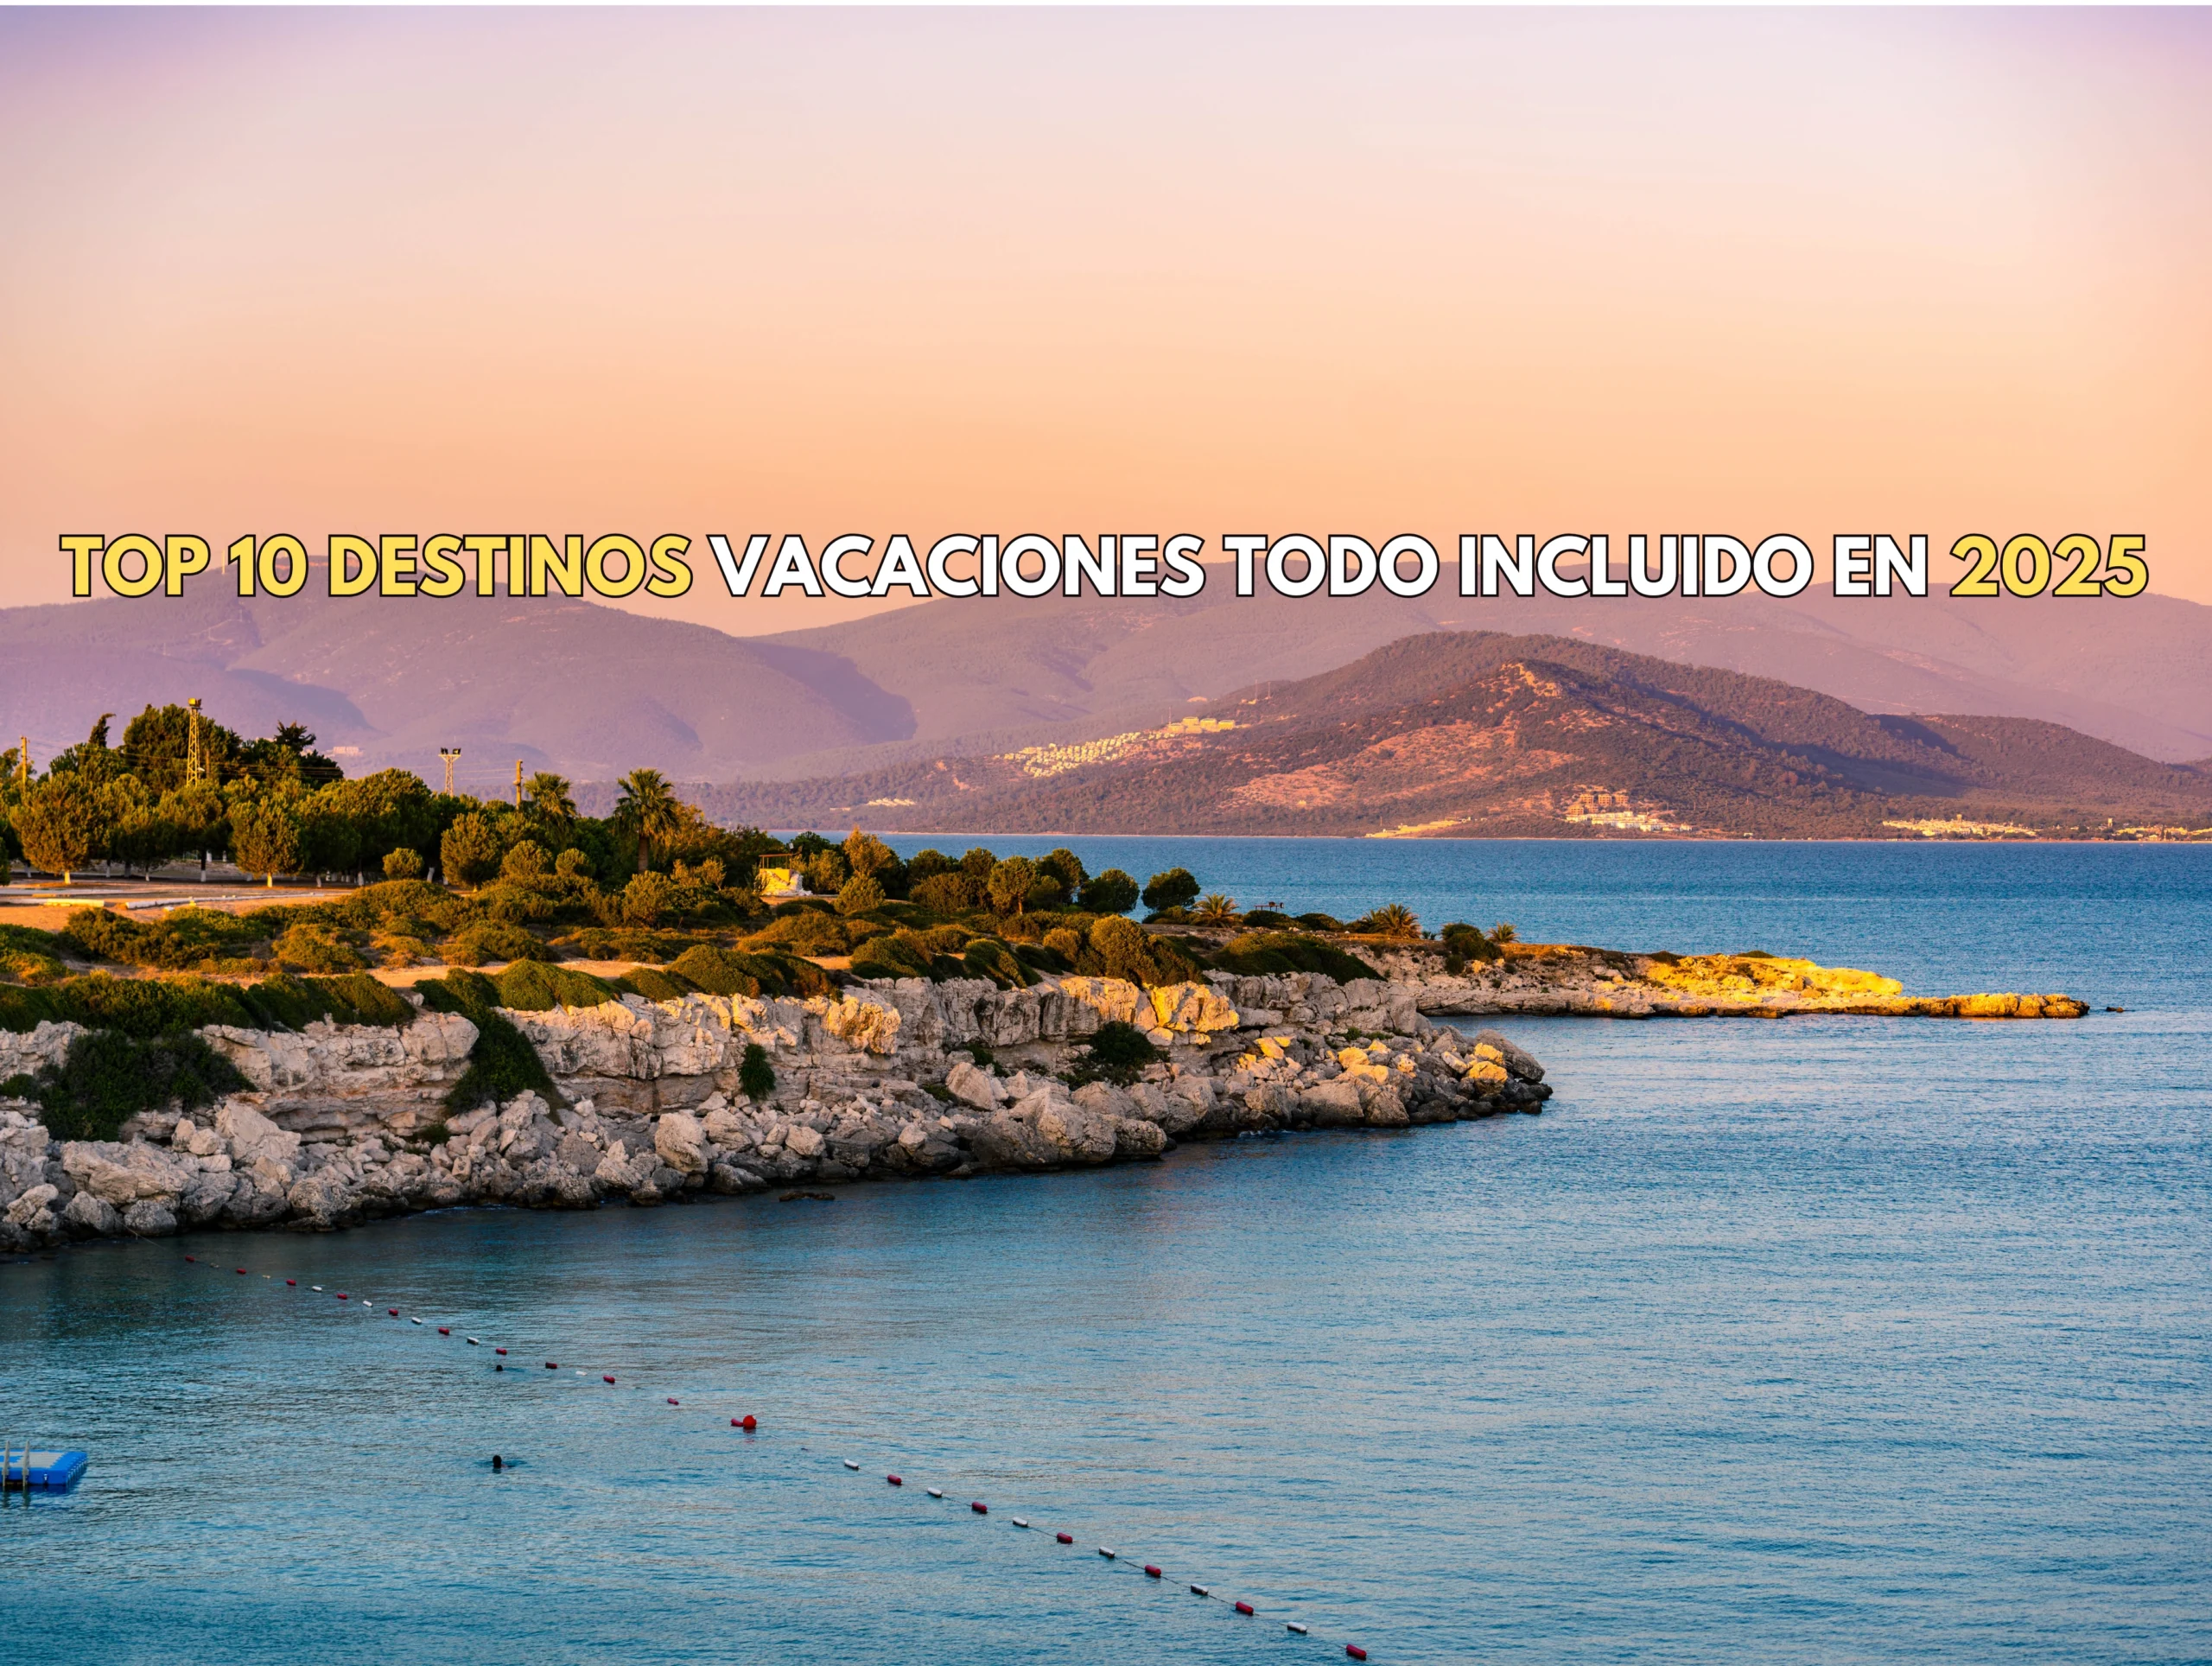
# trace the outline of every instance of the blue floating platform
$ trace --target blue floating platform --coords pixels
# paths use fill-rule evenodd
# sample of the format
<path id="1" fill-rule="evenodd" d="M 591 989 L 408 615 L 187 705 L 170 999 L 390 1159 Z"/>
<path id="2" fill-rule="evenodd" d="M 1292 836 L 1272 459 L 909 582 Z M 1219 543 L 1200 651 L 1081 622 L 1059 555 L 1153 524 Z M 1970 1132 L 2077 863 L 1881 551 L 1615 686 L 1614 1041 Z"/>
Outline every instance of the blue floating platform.
<path id="1" fill-rule="evenodd" d="M 4 1485 L 10 1490 L 67 1491 L 79 1482 L 89 1464 L 88 1453 L 81 1451 L 47 1452 L 16 1450 L 10 1453 L 4 1474 Z"/>

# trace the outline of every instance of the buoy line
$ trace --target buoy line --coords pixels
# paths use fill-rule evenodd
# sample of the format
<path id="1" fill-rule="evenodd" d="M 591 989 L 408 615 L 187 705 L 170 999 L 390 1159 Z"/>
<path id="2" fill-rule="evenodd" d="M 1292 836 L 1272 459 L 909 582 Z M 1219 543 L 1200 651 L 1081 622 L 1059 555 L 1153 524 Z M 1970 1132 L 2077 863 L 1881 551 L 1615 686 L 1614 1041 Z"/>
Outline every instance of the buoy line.
<path id="1" fill-rule="evenodd" d="M 1122 1562 L 1120 1550 L 1099 1543 L 1090 1566 L 1137 1573 L 1136 1566 Z M 728 1426 L 751 1435 L 760 1428 L 756 1414 L 747 1411 L 728 1416 Z M 352 1297 L 343 1291 L 334 1293 L 340 1304 L 357 1303 L 365 1317 L 376 1318 L 375 1305 L 369 1297 Z M 1257 1618 L 1257 1606 L 1238 1598 L 1221 1612 L 1242 1618 Z M 1286 1621 L 1287 1634 L 1330 1641 L 1338 1640 L 1317 1637 L 1307 1622 Z M 423 1318 L 404 1313 L 401 1307 L 389 1307 L 384 1316 L 395 1320 L 406 1316 L 412 1326 L 429 1328 Z M 1362 1662 L 1370 1658 L 1367 1649 L 1356 1642 L 1344 1641 L 1344 1656 Z M 1141 1576 L 1148 1582 L 1165 1580 L 1164 1569 L 1160 1564 L 1143 1563 Z M 821 1459 L 822 1463 L 836 1462 L 846 1473 L 858 1473 L 862 1466 L 856 1459 Z M 1215 1588 L 1204 1583 L 1186 1582 L 1190 1593 L 1201 1599 L 1212 1599 Z M 509 1351 L 505 1345 L 493 1345 L 493 1371 L 504 1371 Z M 975 1517 L 988 1517 L 991 1512 L 986 1501 L 978 1498 L 969 1503 L 969 1510 Z M 1071 1547 L 1075 1542 L 1072 1533 L 1058 1529 L 1052 1538 L 1058 1546 Z M 904 1491 L 904 1476 L 894 1471 L 884 1476 L 890 1487 Z M 942 1486 L 926 1487 L 927 1497 L 942 1501 L 948 1496 Z M 436 1336 L 451 1339 L 454 1326 L 442 1323 L 434 1326 Z M 1010 1517 L 1013 1527 L 1025 1530 L 1032 1525 L 1028 1517 Z M 593 1386 L 584 1368 L 575 1368 L 575 1377 L 584 1388 Z M 188 1254 L 183 1262 L 213 1270 L 213 1264 Z M 602 1385 L 617 1386 L 617 1372 L 600 1372 Z M 469 1334 L 462 1339 L 468 1347 L 485 1345 L 480 1337 Z M 558 1362 L 547 1358 L 543 1370 L 559 1376 Z M 667 1406 L 682 1409 L 679 1396 L 663 1396 Z M 799 1443 L 797 1449 L 812 1458 L 818 1457 L 807 1444 Z M 299 1280 L 287 1276 L 282 1288 L 297 1288 Z M 264 1273 L 264 1279 L 276 1290 L 276 1275 Z M 707 1415 L 719 1420 L 724 1410 L 716 1408 Z M 235 1269 L 238 1276 L 249 1276 L 248 1268 Z M 322 1285 L 312 1285 L 309 1292 L 324 1293 Z M 633 1376 L 629 1380 L 632 1388 L 641 1386 Z M 788 1435 L 799 1431 L 786 1429 L 780 1432 Z"/>

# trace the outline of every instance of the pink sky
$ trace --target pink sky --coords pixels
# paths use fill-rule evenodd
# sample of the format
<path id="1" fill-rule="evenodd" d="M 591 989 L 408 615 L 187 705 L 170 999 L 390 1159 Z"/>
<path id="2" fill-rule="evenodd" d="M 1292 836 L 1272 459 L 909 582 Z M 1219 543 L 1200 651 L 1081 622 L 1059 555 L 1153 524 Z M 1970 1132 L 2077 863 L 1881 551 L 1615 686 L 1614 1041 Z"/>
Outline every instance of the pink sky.
<path id="1" fill-rule="evenodd" d="M 2212 18 L 2180 11 L 487 11 L 0 12 L 0 604 L 66 596 L 60 532 L 386 531 L 1892 531 L 2147 534 L 2156 588 L 2212 601 Z M 720 600 L 702 586 L 658 610 L 747 632 L 821 622 L 833 605 Z"/>

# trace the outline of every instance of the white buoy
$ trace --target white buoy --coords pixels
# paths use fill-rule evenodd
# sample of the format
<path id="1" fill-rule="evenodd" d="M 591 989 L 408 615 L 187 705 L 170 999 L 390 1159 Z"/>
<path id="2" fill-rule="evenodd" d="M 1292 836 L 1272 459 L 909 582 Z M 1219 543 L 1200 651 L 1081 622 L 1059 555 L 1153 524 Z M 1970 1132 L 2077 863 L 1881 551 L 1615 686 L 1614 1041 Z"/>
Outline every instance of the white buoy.
<path id="1" fill-rule="evenodd" d="M 1287 1624 L 1287 1629 L 1289 1632 L 1301 1636 L 1308 1635 L 1308 1627 L 1301 1623 L 1292 1622 Z"/>
<path id="2" fill-rule="evenodd" d="M 933 1487 L 927 1489 L 929 1497 L 940 1499 L 944 1496 L 942 1490 Z"/>
<path id="3" fill-rule="evenodd" d="M 1098 1548 L 1098 1553 L 1102 1557 L 1110 1560 L 1116 1559 L 1117 1552 L 1112 1548 L 1100 1545 Z"/>
<path id="4" fill-rule="evenodd" d="M 843 1460 L 843 1466 L 849 1470 L 856 1471 L 861 1467 L 855 1460 Z"/>
<path id="5" fill-rule="evenodd" d="M 1012 1517 L 1013 1524 L 1020 1529 L 1027 1529 L 1031 1524 L 1026 1518 Z"/>

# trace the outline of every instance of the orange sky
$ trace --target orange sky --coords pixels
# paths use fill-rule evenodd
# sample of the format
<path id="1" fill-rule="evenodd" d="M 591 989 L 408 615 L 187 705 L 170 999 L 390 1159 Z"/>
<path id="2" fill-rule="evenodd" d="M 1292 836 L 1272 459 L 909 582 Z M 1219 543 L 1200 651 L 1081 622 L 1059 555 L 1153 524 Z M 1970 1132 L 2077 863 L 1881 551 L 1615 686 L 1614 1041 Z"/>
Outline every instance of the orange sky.
<path id="1" fill-rule="evenodd" d="M 437 11 L 0 12 L 0 604 L 66 596 L 60 532 L 407 531 L 1840 531 L 2147 533 L 2155 588 L 2212 601 L 2212 20 L 2196 12 L 1593 11 Z M 702 547 L 702 588 L 658 610 L 747 632 L 821 622 L 835 604 L 718 601 Z"/>

